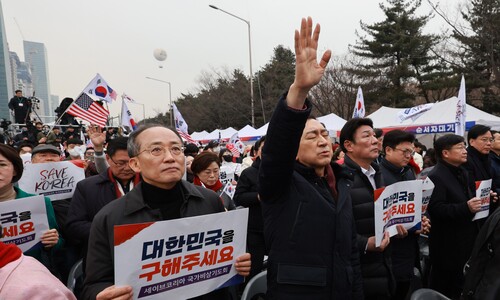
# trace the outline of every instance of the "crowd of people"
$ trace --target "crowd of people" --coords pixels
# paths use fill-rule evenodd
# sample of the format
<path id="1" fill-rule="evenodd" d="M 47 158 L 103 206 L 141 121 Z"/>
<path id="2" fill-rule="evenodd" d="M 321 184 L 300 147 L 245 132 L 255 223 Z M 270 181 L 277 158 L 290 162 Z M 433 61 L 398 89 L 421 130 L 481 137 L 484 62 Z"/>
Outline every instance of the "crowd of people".
<path id="1" fill-rule="evenodd" d="M 459 135 L 447 134 L 435 139 L 432 148 L 427 149 L 412 133 L 399 130 L 385 131 L 375 128 L 369 118 L 353 118 L 341 129 L 339 143 L 333 143 L 324 125 L 311 116 L 312 105 L 306 95 L 321 79 L 331 54 L 328 50 L 317 61 L 317 48 L 321 28 L 309 18 L 302 20 L 301 27 L 295 34 L 296 69 L 294 82 L 277 103 L 267 133 L 238 157 L 215 140 L 202 147 L 184 143 L 176 131 L 160 125 L 148 124 L 125 136 L 114 128 L 104 129 L 94 126 L 47 127 L 41 122 L 25 127 L 12 139 L 0 144 L 0 202 L 31 196 L 15 185 L 23 173 L 23 157 L 30 155 L 31 164 L 75 160 L 83 162 L 86 178 L 78 182 L 72 198 L 45 202 L 50 229 L 41 236 L 43 249 L 22 253 L 16 246 L 0 243 L 0 299 L 51 299 L 132 299 L 132 286 L 115 286 L 113 227 L 117 225 L 162 221 L 223 212 L 244 207 L 249 209 L 247 229 L 247 252 L 236 257 L 235 270 L 248 280 L 267 269 L 267 299 L 407 299 L 418 287 L 429 287 L 453 299 L 494 299 L 500 295 L 500 223 L 497 194 L 500 190 L 500 133 L 484 125 L 476 125 L 469 130 L 466 140 Z M 396 236 L 385 233 L 380 244 L 375 241 L 374 190 L 396 183 L 430 177 L 435 187 L 419 227 L 410 229 L 398 224 Z M 476 195 L 475 182 L 492 179 L 488 218 L 473 221 L 474 214 L 481 210 L 481 201 Z M 240 286 L 222 288 L 193 299 L 237 299 L 246 283 Z M 72 292 L 65 287 L 70 268 L 83 259 L 83 279 Z M 420 245 L 423 239 L 429 242 L 430 265 L 422 266 Z M 233 195 L 228 187 L 236 187 Z"/>

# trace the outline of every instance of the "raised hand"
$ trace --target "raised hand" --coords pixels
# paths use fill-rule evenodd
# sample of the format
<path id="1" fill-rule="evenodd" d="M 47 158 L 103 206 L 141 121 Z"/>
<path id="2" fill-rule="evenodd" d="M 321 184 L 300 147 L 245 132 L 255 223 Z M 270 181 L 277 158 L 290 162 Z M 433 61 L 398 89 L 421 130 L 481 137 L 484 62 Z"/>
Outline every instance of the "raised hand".
<path id="1" fill-rule="evenodd" d="M 91 124 L 88 128 L 87 131 L 89 137 L 91 141 L 94 146 L 95 151 L 99 152 L 103 151 L 103 146 L 106 140 L 106 133 L 101 130 L 103 129 L 96 125 Z"/>
<path id="2" fill-rule="evenodd" d="M 309 90 L 320 81 L 324 73 L 326 67 L 331 57 L 331 50 L 326 50 L 318 64 L 317 57 L 317 50 L 320 31 L 320 24 L 316 25 L 313 32 L 313 22 L 311 16 L 306 19 L 302 18 L 300 32 L 296 29 L 295 34 L 295 42 L 296 64 L 295 78 L 294 82 L 290 88 L 287 98 L 287 104 L 294 108 L 301 109 Z"/>

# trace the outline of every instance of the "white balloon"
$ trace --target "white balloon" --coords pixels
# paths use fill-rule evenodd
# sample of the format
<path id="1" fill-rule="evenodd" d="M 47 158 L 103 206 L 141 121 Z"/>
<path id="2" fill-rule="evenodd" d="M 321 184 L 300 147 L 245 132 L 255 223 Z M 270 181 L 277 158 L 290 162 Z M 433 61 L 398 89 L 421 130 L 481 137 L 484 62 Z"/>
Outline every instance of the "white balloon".
<path id="1" fill-rule="evenodd" d="M 159 61 L 165 61 L 167 57 L 167 54 L 165 50 L 160 48 L 156 49 L 155 49 L 153 53 L 154 57 Z"/>

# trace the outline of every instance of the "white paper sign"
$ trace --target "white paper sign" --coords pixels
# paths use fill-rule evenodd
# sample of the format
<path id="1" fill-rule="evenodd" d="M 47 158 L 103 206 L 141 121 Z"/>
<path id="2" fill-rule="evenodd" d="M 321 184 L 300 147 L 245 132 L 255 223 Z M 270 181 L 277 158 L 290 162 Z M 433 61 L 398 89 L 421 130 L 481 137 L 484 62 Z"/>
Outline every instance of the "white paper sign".
<path id="1" fill-rule="evenodd" d="M 0 202 L 0 220 L 3 230 L 3 237 L 0 241 L 7 244 L 15 244 L 24 252 L 33 248 L 42 247 L 40 240 L 43 233 L 49 230 L 45 201 L 43 196 L 34 196 L 31 197 L 16 199 Z"/>
<path id="2" fill-rule="evenodd" d="M 115 226 L 114 235 L 115 246 L 114 259 L 115 285 L 131 285 L 133 289 L 134 299 L 187 299 L 208 293 L 219 288 L 241 283 L 244 279 L 235 271 L 234 264 L 238 256 L 246 253 L 246 241 L 248 214 L 248 209 L 240 209 L 232 211 L 167 221 Z"/>
<path id="3" fill-rule="evenodd" d="M 84 169 L 70 161 L 61 161 L 57 162 L 53 162 L 33 164 L 26 164 L 22 177 L 18 183 L 19 187 L 28 193 L 43 195 L 49 197 L 52 201 L 71 198 L 78 182 L 85 179 Z"/>
<path id="4" fill-rule="evenodd" d="M 411 181 L 404 181 L 395 183 L 384 188 L 377 189 L 374 194 L 375 200 L 374 208 L 375 222 L 375 237 L 376 247 L 380 246 L 384 234 L 387 230 L 391 237 L 397 234 L 397 225 L 401 225 L 407 229 L 411 229 L 421 222 L 422 194 L 423 180 L 413 180 Z"/>
<path id="5" fill-rule="evenodd" d="M 423 216 L 426 213 L 429 202 L 433 192 L 435 186 L 432 181 L 429 177 L 425 177 L 423 181 L 422 190 L 423 188 L 422 195 L 422 208 L 421 212 Z"/>
<path id="6" fill-rule="evenodd" d="M 481 181 L 477 181 L 475 182 L 476 188 L 476 197 L 481 199 L 481 207 L 480 211 L 476 213 L 472 220 L 474 221 L 480 219 L 485 218 L 489 215 L 490 197 L 490 193 L 492 181 L 492 179 L 488 179 L 488 180 Z"/>

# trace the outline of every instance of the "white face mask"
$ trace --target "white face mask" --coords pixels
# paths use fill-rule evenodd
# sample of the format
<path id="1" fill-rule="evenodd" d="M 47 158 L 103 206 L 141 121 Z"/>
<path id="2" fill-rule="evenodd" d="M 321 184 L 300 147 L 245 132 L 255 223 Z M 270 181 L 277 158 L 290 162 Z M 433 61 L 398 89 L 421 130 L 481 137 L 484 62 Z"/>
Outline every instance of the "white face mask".
<path id="1" fill-rule="evenodd" d="M 220 147 L 218 146 L 213 148 L 213 152 L 218 153 L 220 151 Z"/>
<path id="2" fill-rule="evenodd" d="M 84 159 L 84 155 L 86 148 L 85 144 L 80 146 L 76 146 L 72 149 L 68 150 L 68 154 L 69 153 L 71 157 L 75 157 L 79 156 L 82 159 Z"/>

